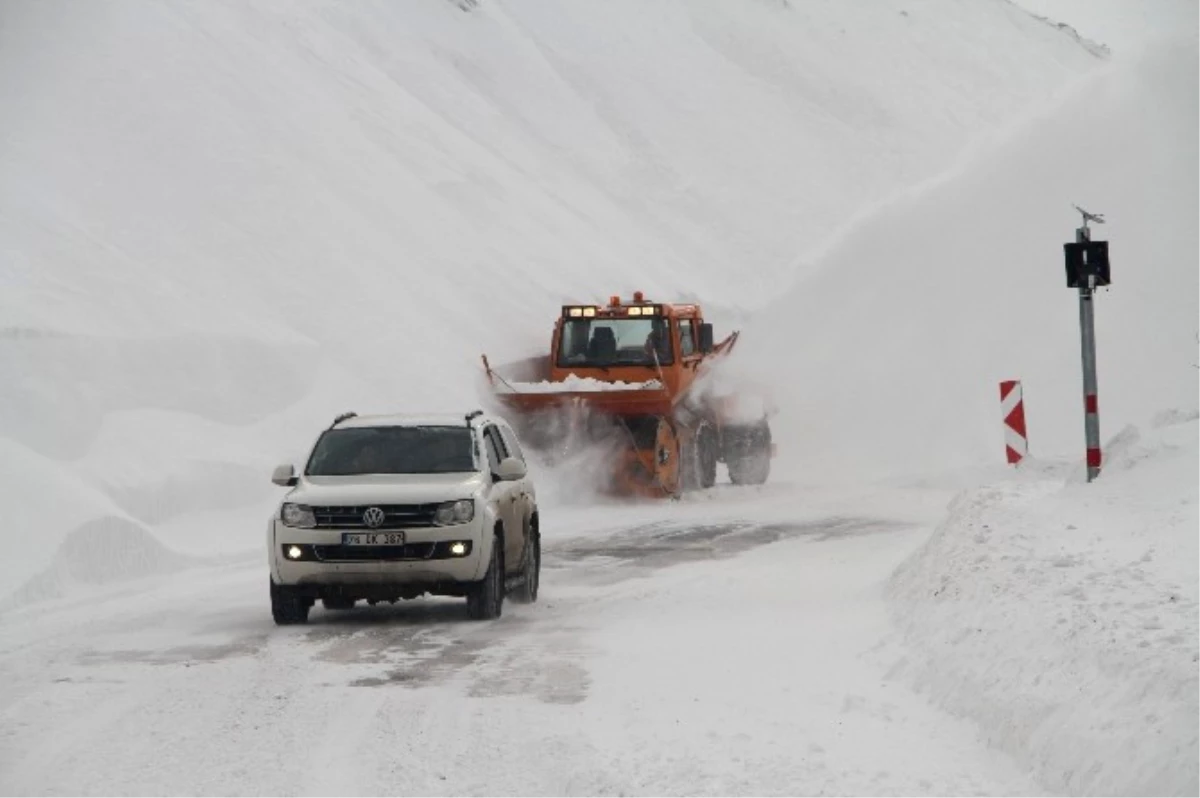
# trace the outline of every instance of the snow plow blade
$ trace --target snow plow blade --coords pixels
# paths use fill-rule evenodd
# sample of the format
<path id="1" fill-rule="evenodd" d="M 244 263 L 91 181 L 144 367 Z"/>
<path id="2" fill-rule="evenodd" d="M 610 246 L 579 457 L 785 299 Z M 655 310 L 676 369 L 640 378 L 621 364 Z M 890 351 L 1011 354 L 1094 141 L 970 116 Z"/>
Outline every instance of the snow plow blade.
<path id="1" fill-rule="evenodd" d="M 654 380 L 639 384 L 609 383 L 570 377 L 558 382 L 543 380 L 535 382 L 504 378 L 500 369 L 493 370 L 484 355 L 483 362 L 496 399 L 510 409 L 519 413 L 535 413 L 573 406 L 585 405 L 593 412 L 617 416 L 669 415 L 673 411 L 674 398 L 661 381 Z M 502 369 L 509 374 L 520 373 L 520 367 L 528 361 L 520 361 Z"/>

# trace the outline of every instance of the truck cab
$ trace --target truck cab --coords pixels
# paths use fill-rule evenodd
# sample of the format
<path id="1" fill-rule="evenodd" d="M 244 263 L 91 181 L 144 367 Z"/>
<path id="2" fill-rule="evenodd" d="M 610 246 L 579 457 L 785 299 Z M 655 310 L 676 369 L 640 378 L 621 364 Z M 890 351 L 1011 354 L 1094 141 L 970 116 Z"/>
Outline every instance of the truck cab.
<path id="1" fill-rule="evenodd" d="M 553 355 L 548 379 L 557 383 L 572 377 L 616 383 L 639 384 L 658 381 L 673 394 L 683 388 L 695 375 L 704 357 L 714 351 L 712 326 L 704 321 L 701 309 L 697 304 L 666 304 L 647 301 L 641 292 L 635 292 L 632 302 L 622 303 L 618 296 L 611 297 L 608 306 L 586 305 L 566 305 L 556 323 L 551 345 Z"/>

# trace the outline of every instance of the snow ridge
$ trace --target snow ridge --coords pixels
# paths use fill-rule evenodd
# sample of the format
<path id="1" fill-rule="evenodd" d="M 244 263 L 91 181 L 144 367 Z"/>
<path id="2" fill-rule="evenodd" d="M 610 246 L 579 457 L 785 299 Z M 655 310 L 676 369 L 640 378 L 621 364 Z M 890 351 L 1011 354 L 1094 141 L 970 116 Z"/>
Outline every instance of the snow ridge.
<path id="1" fill-rule="evenodd" d="M 1200 696 L 1197 674 L 1198 587 L 1196 579 L 1199 478 L 1196 413 L 1184 411 L 1159 416 L 1147 431 L 1129 427 L 1106 443 L 1108 462 L 1098 482 L 1081 484 L 1076 464 L 1030 461 L 1011 478 L 960 495 L 931 539 L 896 572 L 890 583 L 894 619 L 915 654 L 894 669 L 945 708 L 978 722 L 991 742 L 1024 761 L 1047 790 L 1071 794 L 1194 795 L 1200 788 L 1200 748 L 1196 722 Z"/>

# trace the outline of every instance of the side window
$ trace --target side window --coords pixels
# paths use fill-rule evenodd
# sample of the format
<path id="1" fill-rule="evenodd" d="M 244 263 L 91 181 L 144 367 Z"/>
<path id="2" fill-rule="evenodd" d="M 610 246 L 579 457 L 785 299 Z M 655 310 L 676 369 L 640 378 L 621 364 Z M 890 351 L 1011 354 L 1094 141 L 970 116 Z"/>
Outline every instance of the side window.
<path id="1" fill-rule="evenodd" d="M 513 456 L 525 464 L 525 459 L 515 433 L 511 428 L 502 425 L 498 427 L 500 431 L 506 448 L 510 456 Z"/>
<path id="2" fill-rule="evenodd" d="M 681 356 L 686 357 L 694 354 L 696 350 L 694 328 L 694 321 L 689 319 L 679 321 L 681 349 Z"/>
<path id="3" fill-rule="evenodd" d="M 503 443 L 501 442 L 494 426 L 490 426 L 484 430 L 485 446 L 490 472 L 495 473 L 504 457 Z"/>

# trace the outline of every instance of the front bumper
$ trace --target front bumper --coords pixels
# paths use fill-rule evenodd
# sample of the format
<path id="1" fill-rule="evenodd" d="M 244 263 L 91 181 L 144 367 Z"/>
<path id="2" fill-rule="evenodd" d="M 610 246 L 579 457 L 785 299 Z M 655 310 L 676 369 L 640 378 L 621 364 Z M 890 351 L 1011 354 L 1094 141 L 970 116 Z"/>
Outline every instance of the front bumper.
<path id="1" fill-rule="evenodd" d="M 342 546 L 342 532 L 360 532 L 364 530 L 306 529 L 289 527 L 273 518 L 268 535 L 269 557 L 272 579 L 276 584 L 294 586 L 370 586 L 433 585 L 451 582 L 469 582 L 481 579 L 490 555 L 481 543 L 478 525 L 474 523 L 452 526 L 404 530 L 405 546 L 371 550 Z M 451 556 L 448 544 L 456 541 L 469 542 L 469 552 L 464 556 Z M 299 560 L 287 558 L 285 551 L 293 546 L 298 547 L 303 556 Z"/>

